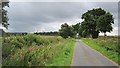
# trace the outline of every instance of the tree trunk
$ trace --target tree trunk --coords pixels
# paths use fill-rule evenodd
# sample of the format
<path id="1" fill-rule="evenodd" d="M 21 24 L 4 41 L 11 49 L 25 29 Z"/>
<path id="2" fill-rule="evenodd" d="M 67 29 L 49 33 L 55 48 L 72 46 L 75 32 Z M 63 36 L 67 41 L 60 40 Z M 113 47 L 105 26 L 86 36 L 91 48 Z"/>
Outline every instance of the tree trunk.
<path id="1" fill-rule="evenodd" d="M 104 33 L 104 37 L 106 37 L 107 36 L 105 31 Z"/>

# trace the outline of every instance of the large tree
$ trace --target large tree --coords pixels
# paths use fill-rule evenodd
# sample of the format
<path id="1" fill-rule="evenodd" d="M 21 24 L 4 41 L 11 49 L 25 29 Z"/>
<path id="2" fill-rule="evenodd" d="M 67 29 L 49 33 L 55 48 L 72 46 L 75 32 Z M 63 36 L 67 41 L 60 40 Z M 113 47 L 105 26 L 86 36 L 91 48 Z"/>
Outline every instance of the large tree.
<path id="1" fill-rule="evenodd" d="M 1 18 L 0 24 L 1 24 L 6 28 L 8 29 L 8 24 L 9 26 L 8 21 L 9 20 L 7 14 L 7 10 L 3 9 L 7 6 L 9 7 L 9 1 L 7 0 L 2 0 L 0 4 L 1 5 L 0 8 L 1 8 L 0 11 L 2 13 L 1 16 L 2 20 Z"/>
<path id="2" fill-rule="evenodd" d="M 90 36 L 90 28 L 89 30 L 90 26 L 89 28 L 89 23 L 85 21 L 83 21 L 82 23 L 81 21 L 81 26 L 79 30 L 79 34 L 83 37 L 86 38 L 84 37 Z"/>
<path id="3" fill-rule="evenodd" d="M 60 36 L 62 36 L 64 38 L 73 37 L 74 33 L 72 27 L 70 26 L 66 23 L 65 23 L 61 25 L 61 29 L 59 31 Z"/>
<path id="4" fill-rule="evenodd" d="M 80 23 L 76 23 L 78 24 L 72 25 L 73 29 L 73 30 L 75 33 L 75 34 L 79 33 L 80 25 Z"/>
<path id="5" fill-rule="evenodd" d="M 103 35 L 106 36 L 106 32 L 111 32 L 113 28 L 112 29 L 112 24 L 114 24 L 114 22 L 113 15 L 108 12 L 108 13 L 105 14 L 101 16 L 97 19 L 97 29 L 105 34 Z"/>
<path id="6" fill-rule="evenodd" d="M 82 15 L 82 19 L 84 20 L 81 24 L 81 26 L 85 26 L 81 28 L 83 29 L 82 30 L 84 33 L 83 34 L 87 32 L 87 34 L 91 34 L 92 36 L 92 38 L 97 38 L 100 31 L 106 33 L 108 30 L 110 33 L 111 29 L 111 26 L 112 28 L 111 24 L 109 24 L 110 23 L 112 22 L 113 24 L 113 18 L 111 14 L 100 8 L 96 8 L 96 9 L 89 10 Z M 109 23 L 107 24 L 106 25 L 104 22 Z M 104 23 L 106 26 L 102 26 Z M 101 19 L 106 18 L 103 20 Z"/>

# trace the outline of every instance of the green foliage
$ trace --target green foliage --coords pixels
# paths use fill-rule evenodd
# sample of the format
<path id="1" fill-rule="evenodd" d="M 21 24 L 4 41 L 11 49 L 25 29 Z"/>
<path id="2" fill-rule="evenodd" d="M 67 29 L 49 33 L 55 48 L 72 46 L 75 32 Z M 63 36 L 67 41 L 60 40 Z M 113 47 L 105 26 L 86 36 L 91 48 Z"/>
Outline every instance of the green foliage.
<path id="1" fill-rule="evenodd" d="M 87 34 L 92 35 L 92 38 L 98 38 L 99 32 L 104 32 L 104 33 L 112 31 L 112 24 L 114 23 L 113 16 L 108 12 L 107 12 L 104 10 L 100 8 L 96 8 L 96 9 L 89 10 L 82 15 L 82 19 L 84 20 L 81 24 L 81 28 L 80 29 L 81 31 L 79 32 L 84 32 L 81 34 L 84 36 L 85 36 L 87 35 L 83 35 L 83 34 Z M 88 33 L 85 33 L 86 32 Z"/>
<path id="2" fill-rule="evenodd" d="M 92 33 L 92 37 L 93 39 L 98 38 L 99 34 L 99 31 L 95 31 L 93 32 Z"/>
<path id="3" fill-rule="evenodd" d="M 89 46 L 95 49 L 99 52 L 101 53 L 112 60 L 119 64 L 120 64 L 120 61 L 118 61 L 118 58 L 120 58 L 120 52 L 119 48 L 120 46 L 118 42 L 118 38 L 113 38 L 115 37 L 109 38 L 110 37 L 105 38 L 101 37 L 96 39 L 87 38 L 85 39 L 81 38 L 81 40 L 87 44 Z"/>
<path id="4" fill-rule="evenodd" d="M 88 32 L 84 30 L 82 33 L 82 37 L 86 38 L 89 34 L 88 33 Z"/>
<path id="5" fill-rule="evenodd" d="M 61 25 L 61 29 L 59 31 L 60 36 L 62 36 L 64 38 L 73 37 L 74 33 L 74 32 L 71 26 L 70 26 L 66 23 L 65 23 Z"/>
<path id="6" fill-rule="evenodd" d="M 13 36 L 6 38 L 5 37 L 5 42 L 3 46 L 3 66 L 9 65 L 12 66 L 36 66 L 34 65 L 41 66 L 54 66 L 58 65 L 60 66 L 64 65 L 65 67 L 65 65 L 69 66 L 71 62 L 73 50 L 74 48 L 75 40 L 70 38 L 66 39 L 68 40 L 62 38 L 58 36 L 54 37 L 56 36 L 43 36 L 32 34 L 27 34 L 29 35 L 17 36 Z M 15 46 L 19 44 L 20 42 L 22 46 L 21 48 Z"/>
<path id="7" fill-rule="evenodd" d="M 99 8 L 96 9 L 88 10 L 87 12 L 82 15 L 82 19 L 84 19 L 84 21 L 82 23 L 83 28 L 82 26 L 83 31 L 85 31 L 89 34 L 91 34 L 93 38 L 97 38 L 98 36 L 97 35 L 99 34 L 96 34 L 100 32 L 97 32 L 96 28 L 97 24 L 96 20 L 100 17 L 100 16 L 105 14 L 105 11 L 103 9 Z M 95 35 L 95 36 L 94 37 L 94 35 Z"/>
<path id="8" fill-rule="evenodd" d="M 0 22 L 5 28 L 8 28 L 9 23 L 8 25 L 8 19 L 9 21 L 7 14 L 7 10 L 4 9 L 5 6 L 8 6 L 9 8 L 9 2 L 2 2 L 2 23 Z"/>
<path id="9" fill-rule="evenodd" d="M 14 53 L 17 48 L 20 49 L 23 47 L 27 47 L 37 45 L 37 46 L 42 45 L 48 45 L 54 42 L 58 42 L 63 39 L 59 37 L 54 37 L 56 38 L 52 37 L 47 37 L 49 38 L 42 37 L 38 35 L 32 34 L 27 34 L 29 35 L 25 35 L 21 36 L 23 35 L 19 36 L 14 36 L 6 37 L 3 44 L 3 56 L 5 56 L 5 58 L 11 54 L 12 53 Z"/>
<path id="10" fill-rule="evenodd" d="M 60 31 L 60 35 L 64 38 L 68 38 L 69 35 L 70 37 L 75 35 L 75 34 L 79 33 L 80 36 L 86 38 L 87 37 L 98 38 L 100 32 L 104 32 L 104 33 L 113 31 L 112 30 L 112 24 L 114 24 L 114 20 L 112 14 L 110 14 L 110 13 L 105 11 L 105 10 L 101 8 L 97 8 L 95 9 L 89 10 L 83 14 L 82 13 L 82 17 L 80 17 L 84 20 L 80 23 L 78 23 L 74 25 L 72 25 L 72 28 L 67 28 L 70 26 L 66 23 L 61 25 L 61 29 L 58 31 Z"/>
<path id="11" fill-rule="evenodd" d="M 107 13 L 101 16 L 97 19 L 97 29 L 102 32 L 104 33 L 109 32 L 113 31 L 112 30 L 112 24 L 114 24 L 113 16 L 109 13 Z"/>
<path id="12" fill-rule="evenodd" d="M 80 23 L 76 23 L 78 24 L 72 25 L 73 29 L 73 30 L 76 34 L 79 33 L 80 25 Z"/>

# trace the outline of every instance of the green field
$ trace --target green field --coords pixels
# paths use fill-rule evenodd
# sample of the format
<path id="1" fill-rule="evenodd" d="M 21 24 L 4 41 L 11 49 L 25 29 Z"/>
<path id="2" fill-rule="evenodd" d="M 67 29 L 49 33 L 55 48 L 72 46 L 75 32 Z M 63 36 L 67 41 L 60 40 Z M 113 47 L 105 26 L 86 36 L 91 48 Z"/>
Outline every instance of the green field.
<path id="1" fill-rule="evenodd" d="M 99 37 L 98 39 L 86 38 L 81 38 L 80 40 L 87 44 L 89 46 L 101 53 L 113 61 L 119 64 L 120 64 L 120 58 L 119 60 L 120 56 L 120 52 L 119 48 L 120 50 L 120 45 L 118 41 L 118 38 L 116 37 L 109 37 L 103 38 L 105 37 Z"/>
<path id="2" fill-rule="evenodd" d="M 58 36 L 43 36 L 32 34 L 27 34 L 29 35 L 15 36 L 6 37 L 3 44 L 2 51 L 3 66 L 37 66 L 35 65 L 40 66 L 70 66 L 73 54 L 73 51 L 75 43 L 75 39 L 72 38 L 64 39 L 62 37 Z"/>

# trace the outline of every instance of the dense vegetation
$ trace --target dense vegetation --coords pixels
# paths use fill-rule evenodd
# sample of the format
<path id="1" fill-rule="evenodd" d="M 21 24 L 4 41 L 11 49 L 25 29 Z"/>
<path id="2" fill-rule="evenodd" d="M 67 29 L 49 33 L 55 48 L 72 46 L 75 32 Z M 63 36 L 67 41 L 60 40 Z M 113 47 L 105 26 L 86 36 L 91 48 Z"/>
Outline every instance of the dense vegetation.
<path id="1" fill-rule="evenodd" d="M 120 55 L 120 49 L 119 51 L 120 47 L 120 43 L 118 41 L 118 37 L 108 37 L 104 38 L 102 37 L 97 38 L 99 39 L 85 38 L 81 38 L 81 40 L 87 44 L 89 46 L 95 49 L 99 52 L 101 53 L 112 60 L 119 64 L 120 64 L 120 59 L 119 61 Z"/>
<path id="2" fill-rule="evenodd" d="M 81 24 L 82 34 L 83 32 L 84 37 L 91 35 L 93 39 L 94 38 L 98 38 L 99 32 L 103 32 L 104 34 L 104 36 L 106 36 L 106 32 L 111 32 L 112 30 L 112 24 L 114 24 L 114 22 L 113 15 L 109 12 L 108 12 L 101 8 L 99 8 L 95 9 L 89 10 L 83 14 L 82 15 L 82 19 L 84 20 Z"/>
<path id="3" fill-rule="evenodd" d="M 74 35 L 74 33 L 73 28 L 66 23 L 61 25 L 61 29 L 59 31 L 60 36 L 62 36 L 64 38 L 73 37 Z"/>
<path id="4" fill-rule="evenodd" d="M 43 36 L 32 34 L 28 34 L 26 35 L 18 36 L 14 36 L 6 37 L 3 44 L 2 51 L 3 62 L 3 66 L 10 66 L 8 65 L 12 66 L 16 65 L 17 66 L 31 66 L 35 65 L 40 66 L 69 66 L 71 62 L 73 50 L 75 42 L 75 40 L 71 38 L 70 38 L 66 40 L 58 36 Z"/>
<path id="5" fill-rule="evenodd" d="M 112 24 L 114 24 L 114 22 L 113 15 L 109 12 L 108 12 L 101 8 L 95 8 L 97 9 L 88 10 L 87 12 L 83 13 L 81 19 L 82 17 L 83 21 L 74 25 L 70 26 L 66 23 L 61 25 L 61 29 L 59 31 L 60 35 L 64 38 L 66 38 L 70 36 L 70 37 L 74 37 L 78 32 L 80 36 L 86 38 L 86 37 L 90 37 L 91 36 L 93 38 L 98 38 L 100 32 L 104 33 L 104 36 L 106 36 L 106 32 L 111 32 L 113 28 L 112 29 Z"/>
<path id="6" fill-rule="evenodd" d="M 5 6 L 9 7 L 9 1 L 5 1 L 4 0 L 0 1 L 0 16 L 3 18 L 0 18 L 0 24 L 1 24 L 6 28 L 8 28 L 9 23 L 8 22 L 9 19 L 7 14 L 7 10 L 3 8 L 7 7 Z M 1 9 L 1 7 L 2 7 L 2 8 Z"/>

